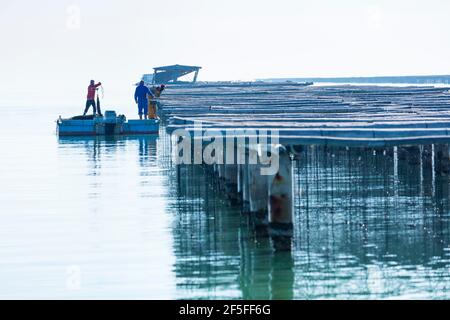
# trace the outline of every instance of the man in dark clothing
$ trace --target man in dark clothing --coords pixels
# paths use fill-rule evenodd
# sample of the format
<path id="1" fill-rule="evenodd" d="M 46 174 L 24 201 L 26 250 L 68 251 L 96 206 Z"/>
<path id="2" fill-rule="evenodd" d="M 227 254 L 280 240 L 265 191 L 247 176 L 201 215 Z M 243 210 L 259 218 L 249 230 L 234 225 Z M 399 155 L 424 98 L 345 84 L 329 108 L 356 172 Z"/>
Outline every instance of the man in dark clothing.
<path id="1" fill-rule="evenodd" d="M 153 98 L 153 94 L 151 92 L 145 84 L 142 80 L 139 85 L 136 89 L 134 98 L 135 98 L 136 103 L 138 104 L 139 116 L 142 121 L 142 117 L 144 114 L 146 121 L 148 118 L 148 97 L 149 95 L 152 99 Z"/>
<path id="2" fill-rule="evenodd" d="M 165 89 L 165 85 L 162 85 L 158 87 L 152 87 L 151 91 L 153 95 L 157 97 L 158 98 L 160 97 L 162 93 Z"/>
<path id="3" fill-rule="evenodd" d="M 97 113 L 97 111 L 98 111 L 98 115 L 102 115 L 101 114 L 100 110 L 98 110 L 97 109 L 95 99 L 95 95 L 97 88 L 101 86 L 101 83 L 95 84 L 95 81 L 93 80 L 92 79 L 88 88 L 88 92 L 86 105 L 85 110 L 83 116 L 85 116 L 89 110 L 89 109 L 92 105 L 93 109 L 94 117 Z"/>

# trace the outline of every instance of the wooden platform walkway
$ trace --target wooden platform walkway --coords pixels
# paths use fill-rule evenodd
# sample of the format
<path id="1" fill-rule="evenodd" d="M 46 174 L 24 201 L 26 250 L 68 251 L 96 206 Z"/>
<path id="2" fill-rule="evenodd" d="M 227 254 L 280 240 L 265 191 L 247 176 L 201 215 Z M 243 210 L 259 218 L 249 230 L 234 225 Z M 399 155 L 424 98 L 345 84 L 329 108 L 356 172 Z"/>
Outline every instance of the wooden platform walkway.
<path id="1" fill-rule="evenodd" d="M 379 146 L 421 144 L 432 142 L 450 142 L 450 94 L 448 88 L 421 87 L 340 86 L 306 86 L 293 83 L 254 85 L 244 83 L 239 85 L 235 84 L 218 84 L 189 87 L 183 86 L 169 88 L 162 100 L 162 114 L 169 122 L 168 130 L 183 128 L 194 131 L 194 122 L 201 122 L 204 128 L 212 128 L 220 130 L 237 129 L 236 134 L 247 129 L 257 130 L 264 129 L 278 131 L 281 143 L 298 145 L 313 144 L 327 144 L 355 146 Z"/>
<path id="2" fill-rule="evenodd" d="M 187 137 L 196 139 L 192 133 L 202 131 L 195 142 L 202 141 L 198 150 L 190 141 L 182 152 L 174 146 L 174 155 L 186 154 L 190 164 L 202 165 L 204 172 L 233 205 L 238 204 L 244 214 L 248 215 L 256 229 L 268 230 L 276 250 L 290 250 L 293 231 L 294 202 L 301 194 L 295 191 L 293 178 L 293 161 L 306 156 L 309 151 L 332 149 L 327 146 L 340 146 L 350 155 L 353 146 L 375 155 L 381 155 L 391 162 L 394 176 L 398 173 L 398 164 L 405 159 L 410 163 L 419 164 L 422 171 L 432 172 L 433 177 L 450 177 L 450 95 L 447 88 L 417 87 L 337 86 L 317 87 L 307 87 L 290 83 L 265 85 L 235 84 L 218 84 L 193 87 L 171 87 L 162 100 L 161 113 L 170 133 L 178 129 L 183 129 L 181 135 L 173 134 L 177 145 Z M 221 151 L 215 150 L 214 155 L 218 159 L 226 153 L 226 161 L 207 162 L 202 159 L 196 163 L 195 159 L 198 154 L 213 154 L 203 144 L 207 139 L 202 138 L 208 128 L 234 139 L 242 137 L 246 138 L 242 144 L 220 145 Z M 260 137 L 268 130 L 269 137 L 274 131 L 279 138 L 278 142 L 255 142 L 252 135 Z M 271 147 L 270 155 L 272 159 L 261 157 L 266 152 L 261 150 L 262 145 Z M 262 170 L 275 164 L 276 168 L 268 174 Z M 411 171 L 412 175 L 420 176 L 419 172 Z M 232 151 L 230 159 L 227 151 Z M 259 157 L 259 161 L 249 161 Z"/>

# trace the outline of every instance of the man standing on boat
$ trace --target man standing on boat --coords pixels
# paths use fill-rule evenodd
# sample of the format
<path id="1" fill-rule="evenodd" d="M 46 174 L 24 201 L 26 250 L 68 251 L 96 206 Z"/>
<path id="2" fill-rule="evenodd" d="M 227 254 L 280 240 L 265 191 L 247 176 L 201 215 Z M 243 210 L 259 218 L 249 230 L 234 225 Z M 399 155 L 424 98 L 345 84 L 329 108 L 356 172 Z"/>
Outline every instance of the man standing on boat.
<path id="1" fill-rule="evenodd" d="M 148 96 L 152 97 L 153 99 L 153 95 L 147 86 L 145 86 L 145 82 L 141 81 L 139 85 L 137 87 L 135 93 L 135 100 L 138 105 L 139 115 L 139 116 L 142 121 L 143 114 L 144 116 L 147 121 L 148 117 Z"/>
<path id="2" fill-rule="evenodd" d="M 165 85 L 164 84 L 158 87 L 152 87 L 151 91 L 153 95 L 157 97 L 158 98 L 160 97 L 162 93 L 165 89 Z"/>
<path id="3" fill-rule="evenodd" d="M 86 106 L 83 116 L 85 116 L 89 110 L 92 105 L 93 109 L 94 116 L 98 113 L 101 117 L 101 112 L 99 108 L 97 109 L 96 103 L 95 100 L 95 95 L 97 88 L 101 86 L 102 85 L 101 83 L 95 84 L 95 80 L 91 80 L 90 84 L 88 88 L 88 92 Z"/>

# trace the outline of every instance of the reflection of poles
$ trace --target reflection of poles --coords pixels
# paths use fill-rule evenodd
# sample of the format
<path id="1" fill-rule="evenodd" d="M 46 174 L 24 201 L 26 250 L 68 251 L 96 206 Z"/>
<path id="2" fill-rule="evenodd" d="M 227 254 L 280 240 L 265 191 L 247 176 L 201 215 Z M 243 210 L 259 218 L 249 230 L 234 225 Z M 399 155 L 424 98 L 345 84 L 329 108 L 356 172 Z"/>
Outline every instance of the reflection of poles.
<path id="1" fill-rule="evenodd" d="M 277 252 L 273 254 L 271 263 L 272 265 L 270 277 L 271 300 L 294 300 L 294 284 L 295 280 L 294 265 L 294 260 L 291 252 Z"/>
<path id="2" fill-rule="evenodd" d="M 272 250 L 266 250 L 270 248 L 270 242 L 269 238 L 259 238 L 258 242 L 252 241 L 244 234 L 239 237 L 240 267 L 239 285 L 242 292 L 242 298 L 245 300 L 269 300 L 271 297 L 271 273 L 272 267 L 271 260 Z M 244 230 L 248 232 L 250 230 L 246 229 Z M 262 248 L 268 248 L 265 250 Z"/>

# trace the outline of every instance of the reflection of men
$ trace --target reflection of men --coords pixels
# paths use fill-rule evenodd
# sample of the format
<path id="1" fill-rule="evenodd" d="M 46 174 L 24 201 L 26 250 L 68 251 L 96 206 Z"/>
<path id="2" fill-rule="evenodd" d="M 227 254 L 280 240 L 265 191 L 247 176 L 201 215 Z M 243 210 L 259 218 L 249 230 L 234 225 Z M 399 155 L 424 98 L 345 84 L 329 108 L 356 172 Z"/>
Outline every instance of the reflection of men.
<path id="1" fill-rule="evenodd" d="M 150 91 L 146 85 L 145 87 L 144 81 L 141 81 L 135 92 L 135 100 L 138 105 L 139 116 L 142 121 L 142 117 L 144 114 L 145 119 L 148 119 L 148 96 L 152 97 L 153 99 L 153 95 Z"/>
<path id="2" fill-rule="evenodd" d="M 96 104 L 95 101 L 95 97 L 96 89 L 101 86 L 101 83 L 95 84 L 95 80 L 91 80 L 88 88 L 88 92 L 86 105 L 85 110 L 83 116 L 85 116 L 89 110 L 92 105 L 93 109 L 94 117 L 97 113 L 98 110 L 98 114 L 101 115 L 100 109 L 97 110 Z"/>

